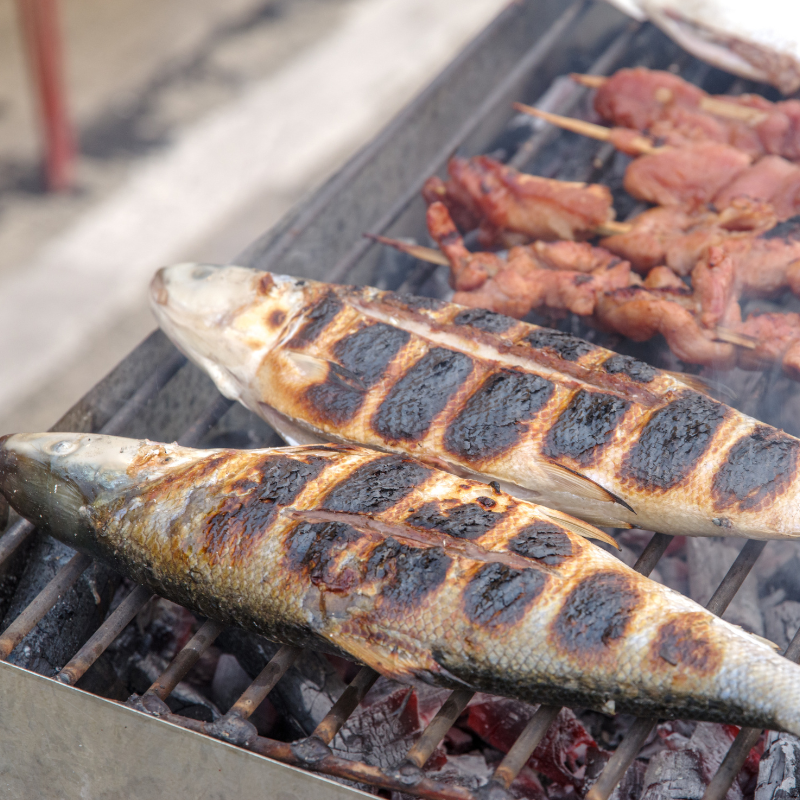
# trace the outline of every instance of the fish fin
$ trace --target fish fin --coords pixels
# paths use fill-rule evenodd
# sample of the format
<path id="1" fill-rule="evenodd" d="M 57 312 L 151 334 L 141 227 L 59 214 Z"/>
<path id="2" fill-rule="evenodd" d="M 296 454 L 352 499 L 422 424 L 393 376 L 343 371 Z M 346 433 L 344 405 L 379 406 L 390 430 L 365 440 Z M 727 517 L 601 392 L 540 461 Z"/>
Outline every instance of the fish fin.
<path id="1" fill-rule="evenodd" d="M 668 375 L 690 387 L 691 389 L 718 400 L 720 395 L 729 403 L 737 399 L 736 393 L 726 385 L 717 381 L 710 380 L 697 375 L 676 371 L 662 370 Z"/>
<path id="2" fill-rule="evenodd" d="M 293 350 L 285 349 L 284 353 L 298 371 L 308 378 L 320 382 L 327 380 L 334 382 L 353 390 L 365 393 L 366 387 L 356 374 L 336 363 L 328 360 Z"/>
<path id="3" fill-rule="evenodd" d="M 397 642 L 405 647 L 393 648 L 394 652 L 387 652 L 387 647 L 375 646 L 363 640 L 360 636 L 343 633 L 339 631 L 332 631 L 325 636 L 338 647 L 351 655 L 358 661 L 387 677 L 406 682 L 415 675 L 419 668 L 419 664 L 408 651 L 406 642 Z M 419 655 L 424 659 L 426 655 L 430 659 L 429 653 L 420 651 Z"/>
<path id="4" fill-rule="evenodd" d="M 553 461 L 543 461 L 541 467 L 550 481 L 555 484 L 557 489 L 581 496 L 587 499 L 616 503 L 635 514 L 634 510 L 628 503 L 593 480 L 570 468 Z"/>
<path id="5" fill-rule="evenodd" d="M 620 550 L 620 546 L 613 537 L 597 528 L 571 516 L 552 509 L 539 506 L 537 511 L 545 516 L 576 534 L 588 539 L 596 539 L 604 542 Z"/>
<path id="6" fill-rule="evenodd" d="M 301 446 L 326 443 L 331 440 L 316 434 L 312 431 L 306 429 L 270 406 L 259 402 L 256 411 L 290 446 Z"/>
<path id="7" fill-rule="evenodd" d="M 762 644 L 766 645 L 776 652 L 780 653 L 782 649 L 779 645 L 768 639 L 752 632 L 746 630 L 739 625 L 733 623 L 729 623 L 734 627 L 747 634 Z"/>

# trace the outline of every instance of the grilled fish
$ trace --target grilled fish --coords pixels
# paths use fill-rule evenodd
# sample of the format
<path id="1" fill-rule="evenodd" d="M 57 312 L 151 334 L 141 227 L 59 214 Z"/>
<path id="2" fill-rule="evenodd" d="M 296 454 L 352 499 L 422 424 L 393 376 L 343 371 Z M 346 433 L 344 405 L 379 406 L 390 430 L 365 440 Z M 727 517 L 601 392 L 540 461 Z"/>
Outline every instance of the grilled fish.
<path id="1" fill-rule="evenodd" d="M 11 504 L 34 524 L 160 594 L 212 618 L 285 642 L 344 652 L 392 678 L 489 691 L 536 702 L 550 702 L 658 716 L 696 717 L 800 732 L 800 668 L 775 654 L 768 645 L 714 616 L 689 599 L 638 574 L 599 547 L 572 533 L 552 511 L 402 456 L 344 444 L 248 451 L 200 450 L 100 435 L 47 433 L 14 435 L 0 439 L 0 488 Z"/>
<path id="2" fill-rule="evenodd" d="M 363 287 L 337 286 L 240 268 L 184 264 L 162 269 L 151 283 L 152 306 L 162 328 L 182 351 L 208 372 L 222 392 L 268 420 L 289 443 L 346 442 L 407 454 L 454 473 L 495 482 L 516 496 L 556 508 L 596 524 L 639 527 L 679 535 L 786 538 L 800 535 L 800 477 L 797 473 L 800 440 L 754 420 L 694 390 L 674 376 L 569 335 L 482 310 Z"/>

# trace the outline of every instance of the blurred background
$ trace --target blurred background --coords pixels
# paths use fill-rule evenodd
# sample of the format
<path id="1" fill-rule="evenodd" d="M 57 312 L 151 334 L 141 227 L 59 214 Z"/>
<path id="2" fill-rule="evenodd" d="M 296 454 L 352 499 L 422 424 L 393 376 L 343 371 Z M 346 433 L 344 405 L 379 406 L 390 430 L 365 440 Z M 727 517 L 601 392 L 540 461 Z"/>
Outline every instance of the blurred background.
<path id="1" fill-rule="evenodd" d="M 303 196 L 324 181 L 398 112 L 507 2 L 501 0 L 114 0 L 0 0 L 0 432 L 45 430 L 155 327 L 145 302 L 146 285 L 157 266 L 179 260 L 231 261 Z M 58 150 L 47 166 L 44 125 L 49 119 Z M 53 129 L 53 118 L 61 115 L 67 126 Z M 76 155 L 70 155 L 70 127 Z"/>

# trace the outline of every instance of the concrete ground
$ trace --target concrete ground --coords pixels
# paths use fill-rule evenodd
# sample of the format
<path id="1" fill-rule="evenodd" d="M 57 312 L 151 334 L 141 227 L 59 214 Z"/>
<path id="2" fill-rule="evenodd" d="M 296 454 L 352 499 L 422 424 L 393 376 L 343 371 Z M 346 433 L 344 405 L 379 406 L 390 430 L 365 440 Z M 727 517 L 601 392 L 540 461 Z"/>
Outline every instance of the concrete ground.
<path id="1" fill-rule="evenodd" d="M 66 195 L 48 195 L 42 190 L 35 122 L 12 4 L 0 4 L 0 432 L 45 429 L 155 327 L 144 300 L 149 277 L 160 264 L 187 259 L 227 262 L 360 148 L 505 5 L 504 0 L 166 0 L 63 0 L 62 11 L 71 105 L 81 141 L 78 187 Z"/>

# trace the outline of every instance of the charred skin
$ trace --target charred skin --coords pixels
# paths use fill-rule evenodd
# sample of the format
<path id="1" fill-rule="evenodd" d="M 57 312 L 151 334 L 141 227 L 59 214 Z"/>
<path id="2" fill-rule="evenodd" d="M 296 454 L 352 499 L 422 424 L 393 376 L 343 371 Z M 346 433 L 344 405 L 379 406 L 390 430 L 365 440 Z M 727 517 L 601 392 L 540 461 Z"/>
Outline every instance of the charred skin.
<path id="1" fill-rule="evenodd" d="M 402 297 L 370 288 L 331 285 L 232 268 L 180 265 L 160 271 L 152 283 L 153 308 L 164 330 L 184 352 L 209 372 L 223 392 L 264 417 L 294 444 L 336 440 L 407 454 L 455 473 L 498 481 L 507 491 L 601 525 L 635 526 L 681 535 L 786 538 L 800 535 L 800 479 L 796 473 L 800 441 L 696 392 L 671 375 L 566 334 L 483 311 L 423 298 Z"/>
<path id="2" fill-rule="evenodd" d="M 107 562 L 132 579 L 200 613 L 286 643 L 312 644 L 347 653 L 390 677 L 496 692 L 530 701 L 601 707 L 613 699 L 616 710 L 655 716 L 681 716 L 800 731 L 800 669 L 746 633 L 714 617 L 692 601 L 645 578 L 552 519 L 551 512 L 478 483 L 435 470 L 405 457 L 347 446 L 334 445 L 254 451 L 206 451 L 88 434 L 24 434 L 5 438 L 0 447 L 0 487 L 16 509 L 68 543 Z"/>

